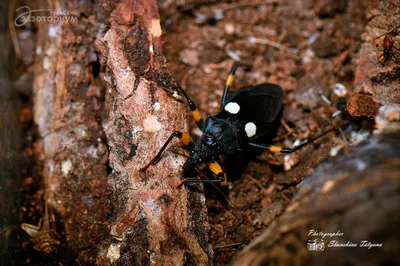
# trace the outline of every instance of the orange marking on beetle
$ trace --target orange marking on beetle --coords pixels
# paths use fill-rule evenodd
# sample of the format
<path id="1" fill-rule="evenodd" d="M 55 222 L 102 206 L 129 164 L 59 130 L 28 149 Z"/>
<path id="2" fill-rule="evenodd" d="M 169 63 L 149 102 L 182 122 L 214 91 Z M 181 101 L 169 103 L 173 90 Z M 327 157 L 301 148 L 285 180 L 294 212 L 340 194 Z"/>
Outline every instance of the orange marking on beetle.
<path id="1" fill-rule="evenodd" d="M 227 80 L 226 83 L 227 86 L 231 86 L 234 80 L 234 75 L 229 75 Z"/>
<path id="2" fill-rule="evenodd" d="M 271 146 L 269 149 L 270 152 L 278 153 L 281 152 L 282 148 L 283 147 L 277 146 Z"/>
<path id="3" fill-rule="evenodd" d="M 221 167 L 218 162 L 213 162 L 209 164 L 209 169 L 216 175 L 221 174 L 219 173 L 223 173 L 224 175 L 224 180 L 219 184 L 222 186 L 226 186 L 227 184 L 227 180 L 226 175 L 223 171 Z"/>
<path id="4" fill-rule="evenodd" d="M 182 134 L 182 138 L 181 136 L 180 140 L 184 145 L 188 145 L 191 141 L 191 138 L 189 134 L 184 132 Z"/>
<path id="5" fill-rule="evenodd" d="M 201 118 L 201 114 L 197 108 L 193 111 L 192 110 L 192 114 L 194 118 L 195 122 L 196 122 L 200 121 L 202 117 Z"/>

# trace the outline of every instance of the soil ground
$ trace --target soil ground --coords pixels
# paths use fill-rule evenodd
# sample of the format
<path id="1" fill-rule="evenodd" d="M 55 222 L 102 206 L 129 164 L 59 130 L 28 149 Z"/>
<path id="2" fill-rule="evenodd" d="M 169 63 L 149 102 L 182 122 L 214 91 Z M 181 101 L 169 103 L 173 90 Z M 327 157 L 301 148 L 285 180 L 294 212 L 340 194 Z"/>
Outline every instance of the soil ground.
<path id="1" fill-rule="evenodd" d="M 355 61 L 360 44 L 360 36 L 366 24 L 365 13 L 365 1 L 259 1 L 188 1 L 191 3 L 180 6 L 167 2 L 161 8 L 161 19 L 163 23 L 164 50 L 170 69 L 176 80 L 196 103 L 203 114 L 217 114 L 224 85 L 232 64 L 237 60 L 250 65 L 247 69 L 240 68 L 237 72 L 234 84 L 235 89 L 248 85 L 253 85 L 267 82 L 278 84 L 283 88 L 285 95 L 285 106 L 282 124 L 274 141 L 278 145 L 290 146 L 297 140 L 302 140 L 322 132 L 330 126 L 330 116 L 337 110 L 335 104 L 340 100 L 334 89 L 338 83 L 344 85 L 349 95 L 352 91 L 352 82 L 354 77 Z M 211 229 L 210 236 L 212 244 L 215 248 L 215 265 L 222 265 L 228 263 L 236 253 L 257 236 L 261 234 L 274 218 L 283 211 L 296 191 L 296 187 L 304 177 L 311 173 L 317 164 L 329 156 L 330 149 L 342 141 L 333 133 L 329 133 L 326 137 L 287 157 L 266 153 L 262 153 L 252 159 L 234 158 L 234 164 L 242 162 L 242 169 L 230 168 L 229 157 L 226 166 L 230 180 L 229 188 L 222 191 L 234 205 L 228 203 L 215 188 L 206 186 L 207 204 Z M 199 135 L 198 131 L 191 121 L 192 135 Z M 326 102 L 321 96 L 325 96 L 331 103 Z"/>

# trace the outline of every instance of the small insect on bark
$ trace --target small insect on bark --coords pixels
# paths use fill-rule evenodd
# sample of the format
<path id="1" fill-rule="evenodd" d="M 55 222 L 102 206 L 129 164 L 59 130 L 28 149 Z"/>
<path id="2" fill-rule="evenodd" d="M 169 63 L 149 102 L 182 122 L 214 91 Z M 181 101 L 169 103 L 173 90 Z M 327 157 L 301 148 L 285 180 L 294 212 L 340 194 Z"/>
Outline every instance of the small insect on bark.
<path id="1" fill-rule="evenodd" d="M 398 51 L 400 51 L 399 49 L 394 46 L 394 42 L 391 33 L 395 31 L 399 26 L 396 26 L 391 30 L 375 38 L 374 41 L 375 44 L 380 47 L 383 47 L 383 51 L 378 51 L 377 54 L 379 55 L 378 62 L 379 63 L 383 64 L 393 58 L 397 60 L 395 61 L 398 62 L 398 58 L 394 55 L 392 50 L 394 49 Z M 382 37 L 383 36 L 385 36 L 383 40 L 382 44 L 378 39 Z"/>
<path id="2" fill-rule="evenodd" d="M 280 113 L 283 106 L 283 91 L 278 85 L 266 83 L 258 85 L 243 87 L 229 94 L 228 93 L 233 81 L 238 64 L 234 64 L 231 69 L 224 89 L 220 107 L 220 112 L 214 116 L 208 115 L 205 121 L 202 120 L 201 114 L 194 103 L 180 86 L 177 87 L 182 96 L 187 102 L 197 126 L 202 130 L 203 134 L 196 142 L 192 142 L 189 134 L 185 132 L 174 131 L 170 136 L 154 158 L 141 170 L 145 171 L 149 167 L 156 164 L 161 158 L 162 154 L 172 140 L 176 137 L 187 147 L 190 149 L 190 156 L 185 162 L 183 171 L 185 176 L 197 169 L 198 165 L 205 163 L 215 176 L 214 178 L 207 179 L 196 177 L 188 177 L 184 178 L 181 184 L 189 182 L 218 183 L 222 186 L 227 186 L 227 180 L 226 175 L 221 166 L 220 162 L 219 155 L 227 155 L 237 153 L 243 149 L 250 146 L 279 153 L 291 153 L 301 148 L 331 131 L 331 129 L 309 140 L 302 144 L 291 149 L 273 145 L 260 141 L 271 132 L 273 125 L 280 117 Z"/>
<path id="3" fill-rule="evenodd" d="M 30 224 L 24 223 L 21 224 L 21 228 L 30 236 L 36 250 L 41 251 L 46 255 L 52 253 L 60 243 L 54 236 L 54 235 L 59 238 L 61 237 L 51 228 L 50 221 L 50 217 L 48 211 L 47 195 L 45 198 L 45 213 L 44 218 L 40 219 L 38 226 Z"/>

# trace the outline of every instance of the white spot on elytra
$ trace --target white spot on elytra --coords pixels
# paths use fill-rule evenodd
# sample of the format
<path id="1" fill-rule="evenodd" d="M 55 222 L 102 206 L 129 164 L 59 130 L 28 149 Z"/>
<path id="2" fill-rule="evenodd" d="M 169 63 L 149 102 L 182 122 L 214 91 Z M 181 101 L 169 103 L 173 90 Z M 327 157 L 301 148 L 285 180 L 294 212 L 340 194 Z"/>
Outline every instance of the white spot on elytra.
<path id="1" fill-rule="evenodd" d="M 232 114 L 237 114 L 240 110 L 240 105 L 235 102 L 231 102 L 227 104 L 224 108 L 226 111 Z"/>
<path id="2" fill-rule="evenodd" d="M 154 54 L 153 45 L 149 45 L 149 52 L 153 54 Z"/>
<path id="3" fill-rule="evenodd" d="M 256 125 L 252 122 L 250 122 L 245 125 L 245 129 L 246 133 L 249 138 L 254 136 L 255 134 L 256 136 Z"/>

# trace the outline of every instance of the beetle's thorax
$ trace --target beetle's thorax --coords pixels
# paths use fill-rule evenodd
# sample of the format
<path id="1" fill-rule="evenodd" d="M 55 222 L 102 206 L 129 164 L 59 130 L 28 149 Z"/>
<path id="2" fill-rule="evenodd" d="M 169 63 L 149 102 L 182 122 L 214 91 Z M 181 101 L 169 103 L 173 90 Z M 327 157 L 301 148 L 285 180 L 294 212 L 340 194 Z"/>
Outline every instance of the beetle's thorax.
<path id="1" fill-rule="evenodd" d="M 217 115 L 215 116 L 208 116 L 205 122 L 203 129 L 203 133 L 199 140 L 195 143 L 192 150 L 191 155 L 195 159 L 206 159 L 209 157 L 225 153 L 231 153 L 236 152 L 239 148 L 238 137 L 238 133 L 240 129 L 240 125 L 238 121 L 234 120 L 227 119 L 226 117 L 222 118 Z"/>

